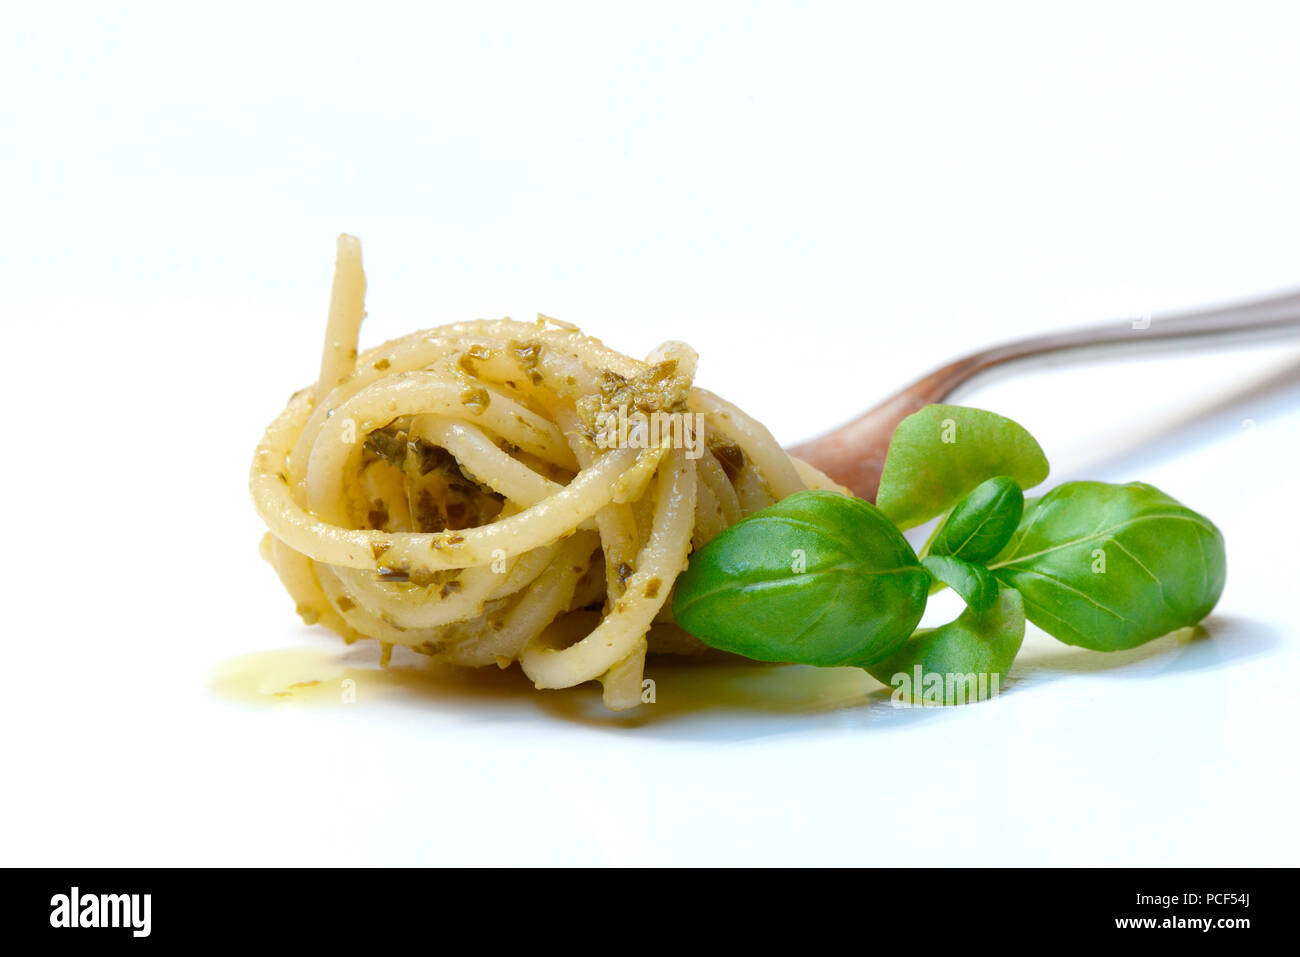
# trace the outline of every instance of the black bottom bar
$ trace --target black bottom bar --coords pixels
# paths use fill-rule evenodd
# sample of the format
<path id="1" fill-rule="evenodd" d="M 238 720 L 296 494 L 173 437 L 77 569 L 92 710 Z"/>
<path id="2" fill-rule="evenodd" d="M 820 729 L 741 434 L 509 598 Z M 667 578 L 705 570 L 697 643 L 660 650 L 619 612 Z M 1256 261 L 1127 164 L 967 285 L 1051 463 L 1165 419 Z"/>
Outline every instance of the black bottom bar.
<path id="1" fill-rule="evenodd" d="M 686 947 L 682 934 L 703 922 L 734 943 L 769 933 L 774 924 L 813 933 L 821 926 L 913 949 L 963 947 L 982 942 L 1072 942 L 1102 939 L 1184 943 L 1195 937 L 1224 944 L 1245 943 L 1245 935 L 1286 933 L 1292 915 L 1285 902 L 1296 875 L 1289 870 L 1157 869 L 932 870 L 871 868 L 858 870 L 628 871 L 603 875 L 469 872 L 432 870 L 62 870 L 9 870 L 4 906 L 6 928 L 97 944 L 114 938 L 144 947 L 146 941 L 256 942 L 274 940 L 381 943 L 417 935 L 435 945 L 452 927 L 484 929 L 494 947 L 514 930 L 536 941 L 582 939 L 609 947 L 621 938 Z"/>

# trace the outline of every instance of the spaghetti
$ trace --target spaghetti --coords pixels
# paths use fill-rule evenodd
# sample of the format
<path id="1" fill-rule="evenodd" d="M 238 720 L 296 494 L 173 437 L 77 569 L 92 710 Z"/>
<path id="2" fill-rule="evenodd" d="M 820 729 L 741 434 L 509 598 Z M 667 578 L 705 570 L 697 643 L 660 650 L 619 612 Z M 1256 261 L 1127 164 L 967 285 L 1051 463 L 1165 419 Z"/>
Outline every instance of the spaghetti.
<path id="1" fill-rule="evenodd" d="M 740 518 L 805 487 L 839 489 L 821 473 L 786 454 L 765 428 L 728 402 L 692 384 L 698 357 L 682 342 L 667 342 L 639 362 L 556 320 L 467 322 L 418 332 L 357 354 L 366 288 L 358 239 L 340 236 L 319 380 L 296 394 L 267 430 L 255 454 L 249 482 L 257 510 L 269 529 L 262 548 L 307 623 L 319 622 L 347 640 L 378 639 L 386 660 L 394 644 L 462 666 L 518 664 L 540 690 L 600 680 L 607 706 L 618 711 L 640 704 L 646 651 L 701 653 L 705 647 L 671 622 L 669 594 L 690 553 Z"/>

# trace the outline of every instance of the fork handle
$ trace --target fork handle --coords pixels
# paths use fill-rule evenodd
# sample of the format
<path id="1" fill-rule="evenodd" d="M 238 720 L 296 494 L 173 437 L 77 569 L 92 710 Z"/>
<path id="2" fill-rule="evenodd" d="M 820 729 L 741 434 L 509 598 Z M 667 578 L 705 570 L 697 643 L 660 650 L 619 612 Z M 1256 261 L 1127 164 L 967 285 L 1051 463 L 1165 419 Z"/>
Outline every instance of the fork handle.
<path id="1" fill-rule="evenodd" d="M 888 445 L 895 429 L 902 419 L 927 405 L 944 401 L 975 378 L 1034 362 L 1076 361 L 1093 357 L 1149 352 L 1168 352 L 1300 336 L 1300 291 L 1201 310 L 1101 324 L 1014 340 L 963 356 L 922 376 L 862 415 L 826 434 L 791 448 L 789 453 L 815 466 L 862 498 L 874 502 Z"/>

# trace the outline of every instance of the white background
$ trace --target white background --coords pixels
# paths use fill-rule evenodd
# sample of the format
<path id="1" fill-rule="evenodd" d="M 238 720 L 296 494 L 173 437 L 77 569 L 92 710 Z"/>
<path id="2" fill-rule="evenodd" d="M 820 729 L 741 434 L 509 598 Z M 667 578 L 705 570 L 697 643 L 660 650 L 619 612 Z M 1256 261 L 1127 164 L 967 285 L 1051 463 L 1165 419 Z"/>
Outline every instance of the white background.
<path id="1" fill-rule="evenodd" d="M 1300 60 L 1287 4 L 656 3 L 652 4 L 222 5 L 11 5 L 0 19 L 0 297 L 4 337 L 4 686 L 0 698 L 0 859 L 9 864 L 476 863 L 1295 864 L 1300 633 L 1294 584 L 1300 425 L 1300 346 L 1271 347 L 1024 375 L 966 397 L 1025 423 L 1053 458 L 1053 478 L 1147 479 L 1216 520 L 1229 542 L 1228 590 L 1204 629 L 1111 657 L 1061 646 L 1032 629 L 1005 695 L 977 708 L 898 711 L 863 672 L 778 667 L 654 668 L 659 702 L 630 719 L 604 714 L 596 687 L 537 694 L 517 672 L 362 681 L 355 706 L 320 700 L 260 705 L 219 690 L 237 654 L 308 649 L 323 660 L 343 647 L 325 631 L 304 628 L 255 547 L 261 531 L 244 486 L 259 432 L 316 369 L 337 232 L 362 236 L 370 285 L 366 344 L 444 321 L 548 312 L 637 354 L 670 337 L 690 340 L 703 355 L 699 378 L 794 441 L 831 427 L 940 361 L 1003 338 L 1300 285 Z"/>

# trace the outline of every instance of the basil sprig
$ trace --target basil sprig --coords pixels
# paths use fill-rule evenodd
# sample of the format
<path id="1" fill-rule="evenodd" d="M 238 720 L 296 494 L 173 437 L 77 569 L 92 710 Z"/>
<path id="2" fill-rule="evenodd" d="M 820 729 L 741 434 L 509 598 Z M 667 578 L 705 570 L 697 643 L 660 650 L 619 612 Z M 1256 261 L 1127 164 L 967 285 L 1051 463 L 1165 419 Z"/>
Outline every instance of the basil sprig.
<path id="1" fill-rule="evenodd" d="M 1063 642 L 1097 650 L 1127 649 L 1200 620 L 1218 603 L 1227 567 L 1222 534 L 1209 520 L 1149 485 L 1070 482 L 1027 502 L 1022 491 L 1046 478 L 1048 466 L 1039 446 L 1021 426 L 989 411 L 944 405 L 927 407 L 899 424 L 887 453 L 877 507 L 849 496 L 823 491 L 800 492 L 733 525 L 692 556 L 673 593 L 675 622 L 710 646 L 763 661 L 860 666 L 918 704 L 949 704 L 982 698 L 952 689 L 1006 676 L 1023 639 L 1026 619 Z M 915 631 L 932 588 L 951 586 L 968 606 L 957 619 L 938 628 Z M 946 513 L 920 560 L 899 531 Z M 905 674 L 927 679 L 920 689 Z M 941 677 L 939 694 L 929 679 Z"/>

